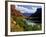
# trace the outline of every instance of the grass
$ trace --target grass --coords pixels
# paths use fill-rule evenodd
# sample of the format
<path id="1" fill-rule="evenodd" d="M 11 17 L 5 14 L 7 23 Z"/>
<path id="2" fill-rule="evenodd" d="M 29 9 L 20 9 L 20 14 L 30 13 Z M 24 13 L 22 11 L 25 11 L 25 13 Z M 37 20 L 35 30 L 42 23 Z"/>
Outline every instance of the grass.
<path id="1" fill-rule="evenodd" d="M 22 20 L 24 19 L 24 17 L 20 17 L 12 16 L 11 19 L 12 17 L 11 22 L 11 32 L 16 32 L 27 31 L 37 31 L 42 29 L 42 27 L 40 23 L 36 23 L 38 24 L 31 26 L 33 25 L 29 25 L 25 22 L 27 21 Z"/>

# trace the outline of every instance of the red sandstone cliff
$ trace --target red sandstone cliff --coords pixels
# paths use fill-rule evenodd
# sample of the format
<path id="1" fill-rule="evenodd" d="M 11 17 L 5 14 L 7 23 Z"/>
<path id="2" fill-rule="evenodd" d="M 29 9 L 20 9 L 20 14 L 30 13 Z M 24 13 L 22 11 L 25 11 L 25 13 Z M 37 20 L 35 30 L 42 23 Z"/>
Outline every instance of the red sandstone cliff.
<path id="1" fill-rule="evenodd" d="M 16 10 L 15 7 L 15 5 L 11 5 L 11 15 L 18 16 L 22 16 L 21 12 Z"/>

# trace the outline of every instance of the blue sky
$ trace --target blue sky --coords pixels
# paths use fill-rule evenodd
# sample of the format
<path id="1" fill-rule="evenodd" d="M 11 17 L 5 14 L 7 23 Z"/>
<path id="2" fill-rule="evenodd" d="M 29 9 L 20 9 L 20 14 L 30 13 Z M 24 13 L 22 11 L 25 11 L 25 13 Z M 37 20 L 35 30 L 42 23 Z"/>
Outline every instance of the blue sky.
<path id="1" fill-rule="evenodd" d="M 16 5 L 16 10 L 20 11 L 22 13 L 35 13 L 37 10 L 37 8 L 41 8 L 41 6 L 37 6 L 27 5 Z"/>

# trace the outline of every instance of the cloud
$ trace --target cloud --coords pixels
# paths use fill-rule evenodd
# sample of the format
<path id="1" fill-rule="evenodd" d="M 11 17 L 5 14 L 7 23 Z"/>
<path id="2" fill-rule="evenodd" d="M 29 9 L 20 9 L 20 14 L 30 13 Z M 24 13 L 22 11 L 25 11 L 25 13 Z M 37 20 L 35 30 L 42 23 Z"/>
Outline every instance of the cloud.
<path id="1" fill-rule="evenodd" d="M 16 10 L 20 11 L 22 13 L 35 13 L 37 9 L 36 7 L 32 7 L 32 9 L 26 8 L 21 6 L 17 6 L 16 4 Z"/>

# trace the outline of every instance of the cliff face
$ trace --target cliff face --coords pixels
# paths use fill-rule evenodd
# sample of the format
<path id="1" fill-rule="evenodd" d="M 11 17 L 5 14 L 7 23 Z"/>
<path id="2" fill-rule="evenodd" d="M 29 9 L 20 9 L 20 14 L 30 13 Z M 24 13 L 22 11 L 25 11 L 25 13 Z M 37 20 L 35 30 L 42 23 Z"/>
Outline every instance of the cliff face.
<path id="1" fill-rule="evenodd" d="M 18 11 L 15 9 L 15 5 L 11 5 L 11 26 L 10 24 L 11 28 L 11 32 L 13 32 L 24 31 L 24 28 L 19 26 L 21 25 L 17 24 L 22 22 L 19 21 L 22 19 L 17 16 L 22 16 L 20 11 Z M 13 16 L 13 17 L 12 18 L 12 16 Z"/>
<path id="2" fill-rule="evenodd" d="M 15 5 L 11 5 L 11 15 L 18 16 L 22 16 L 21 12 L 15 9 Z"/>

